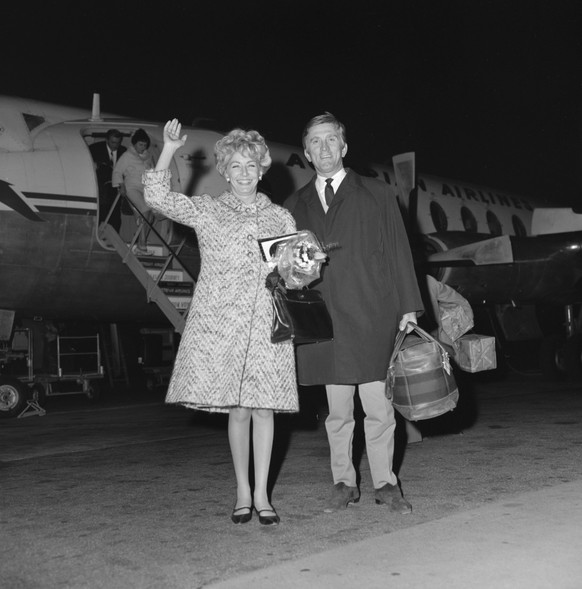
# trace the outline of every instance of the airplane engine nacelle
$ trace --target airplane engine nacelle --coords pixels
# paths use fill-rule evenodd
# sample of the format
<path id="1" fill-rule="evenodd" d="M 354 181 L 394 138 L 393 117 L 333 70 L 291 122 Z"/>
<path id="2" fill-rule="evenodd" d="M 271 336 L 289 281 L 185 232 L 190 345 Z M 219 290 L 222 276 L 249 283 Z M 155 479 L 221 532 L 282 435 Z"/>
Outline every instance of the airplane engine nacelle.
<path id="1" fill-rule="evenodd" d="M 478 304 L 500 304 L 511 300 L 516 303 L 530 303 L 565 304 L 582 301 L 582 242 L 579 232 L 544 235 L 533 237 L 502 236 L 496 237 L 480 234 L 469 234 L 464 232 L 433 233 L 424 237 L 424 261 L 427 265 L 427 271 L 443 282 L 453 287 L 471 302 Z"/>

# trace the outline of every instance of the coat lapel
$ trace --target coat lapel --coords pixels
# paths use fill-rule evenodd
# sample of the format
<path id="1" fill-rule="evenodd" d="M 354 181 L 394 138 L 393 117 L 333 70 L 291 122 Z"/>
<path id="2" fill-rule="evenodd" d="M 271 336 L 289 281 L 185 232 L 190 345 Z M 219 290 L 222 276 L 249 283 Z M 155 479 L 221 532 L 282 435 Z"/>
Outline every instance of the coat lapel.
<path id="1" fill-rule="evenodd" d="M 307 186 L 306 184 L 305 190 L 304 197 L 311 214 L 315 214 L 319 217 L 323 217 L 325 213 L 315 186 L 316 177 L 315 175 Z"/>
<path id="2" fill-rule="evenodd" d="M 358 177 L 348 168 L 346 168 L 346 175 L 340 185 L 338 189 L 332 202 L 332 207 L 336 202 L 338 203 L 345 199 L 347 195 L 357 190 L 361 189 L 361 185 L 358 182 Z"/>

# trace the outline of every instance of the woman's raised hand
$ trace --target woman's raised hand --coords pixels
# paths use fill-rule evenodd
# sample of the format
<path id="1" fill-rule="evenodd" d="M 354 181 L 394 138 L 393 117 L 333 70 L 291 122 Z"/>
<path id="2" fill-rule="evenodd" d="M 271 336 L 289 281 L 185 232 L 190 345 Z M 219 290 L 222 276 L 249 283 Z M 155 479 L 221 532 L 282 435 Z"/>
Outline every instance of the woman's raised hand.
<path id="1" fill-rule="evenodd" d="M 181 129 L 181 125 L 177 119 L 174 119 L 169 121 L 165 124 L 163 134 L 164 146 L 155 167 L 155 171 L 161 171 L 169 168 L 174 155 L 175 151 L 184 145 L 187 138 L 187 134 L 180 137 Z"/>
<path id="2" fill-rule="evenodd" d="M 168 121 L 164 127 L 164 131 L 163 136 L 164 144 L 168 145 L 177 149 L 181 147 L 185 144 L 187 138 L 187 134 L 180 137 L 181 129 L 181 125 L 177 119 L 173 119 Z"/>

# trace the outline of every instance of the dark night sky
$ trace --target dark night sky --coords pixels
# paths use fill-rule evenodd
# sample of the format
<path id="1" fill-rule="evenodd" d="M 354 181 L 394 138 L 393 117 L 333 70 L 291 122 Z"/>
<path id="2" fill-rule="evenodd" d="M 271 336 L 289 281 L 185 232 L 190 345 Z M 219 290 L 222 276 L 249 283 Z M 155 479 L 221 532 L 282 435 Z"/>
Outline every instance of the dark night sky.
<path id="1" fill-rule="evenodd" d="M 582 3 L 577 0 L 426 0 L 325 2 L 321 1 L 149 1 L 119 0 L 119 4 L 79 1 L 46 3 L 34 9 L 26 2 L 2 10 L 1 93 L 89 107 L 93 92 L 100 92 L 103 111 L 162 120 L 176 116 L 186 124 L 209 118 L 221 131 L 237 126 L 257 128 L 269 140 L 299 144 L 301 129 L 308 118 L 325 110 L 331 111 L 347 125 L 351 161 L 388 162 L 396 152 L 416 151 L 418 171 L 465 180 L 519 193 L 544 196 L 556 202 L 577 202 L 582 188 L 582 101 Z"/>

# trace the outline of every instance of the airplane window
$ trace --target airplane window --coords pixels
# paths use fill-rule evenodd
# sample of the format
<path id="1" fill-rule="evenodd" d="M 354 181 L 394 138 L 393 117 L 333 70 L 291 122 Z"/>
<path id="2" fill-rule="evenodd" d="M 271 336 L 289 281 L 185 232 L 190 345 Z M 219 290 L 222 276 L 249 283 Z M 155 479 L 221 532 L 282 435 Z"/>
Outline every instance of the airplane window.
<path id="1" fill-rule="evenodd" d="M 527 236 L 527 232 L 525 226 L 523 222 L 517 215 L 513 215 L 512 218 L 512 222 L 515 233 L 516 236 L 523 237 Z"/>
<path id="2" fill-rule="evenodd" d="M 29 130 L 30 131 L 34 130 L 37 127 L 43 124 L 45 121 L 44 117 L 23 113 L 23 117 L 26 123 Z"/>
<path id="3" fill-rule="evenodd" d="M 445 212 L 441 205 L 435 201 L 430 202 L 430 212 L 431 218 L 435 227 L 437 231 L 446 231 L 448 227 L 448 220 Z"/>
<path id="4" fill-rule="evenodd" d="M 488 227 L 491 234 L 495 236 L 498 236 L 502 234 L 502 227 L 500 222 L 497 216 L 491 211 L 487 211 L 487 215 L 486 215 Z"/>
<path id="5" fill-rule="evenodd" d="M 475 217 L 471 211 L 466 207 L 461 207 L 461 216 L 463 224 L 464 230 L 468 232 L 475 233 L 477 232 L 477 221 Z"/>

